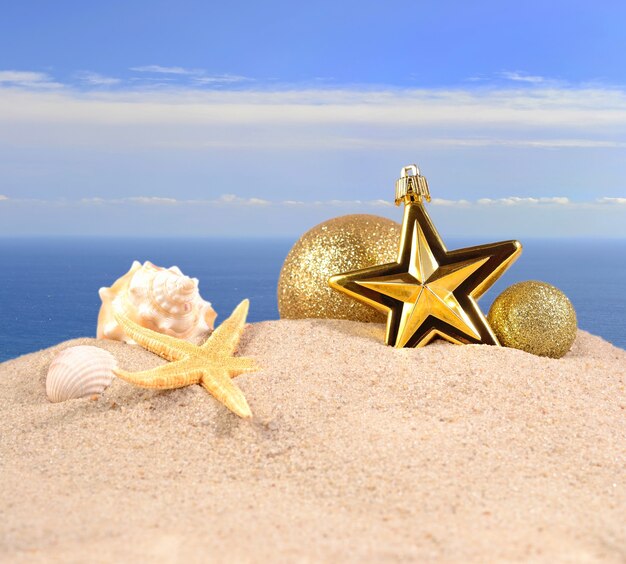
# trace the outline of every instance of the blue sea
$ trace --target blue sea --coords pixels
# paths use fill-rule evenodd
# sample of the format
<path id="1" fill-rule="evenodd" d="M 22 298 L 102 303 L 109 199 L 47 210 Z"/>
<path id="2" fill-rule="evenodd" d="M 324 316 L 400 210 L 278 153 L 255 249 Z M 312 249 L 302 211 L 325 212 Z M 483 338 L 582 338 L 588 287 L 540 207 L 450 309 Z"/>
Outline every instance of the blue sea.
<path id="1" fill-rule="evenodd" d="M 0 362 L 71 338 L 95 335 L 97 316 L 100 304 L 98 289 L 111 283 L 128 270 L 133 260 L 149 260 L 160 266 L 178 265 L 185 274 L 199 278 L 201 295 L 211 302 L 219 315 L 218 320 L 224 319 L 242 298 L 251 298 L 249 321 L 278 319 L 276 288 L 281 266 L 295 239 L 170 239 L 8 238 L 0 240 L 0 264 L 3 272 L 0 287 Z M 485 314 L 496 295 L 514 282 L 532 279 L 553 283 L 567 294 L 575 306 L 580 327 L 602 337 L 620 347 L 626 348 L 626 240 L 531 240 L 524 242 L 524 251 L 518 260 L 479 302 Z M 477 241 L 448 240 L 450 249 L 481 243 Z"/>

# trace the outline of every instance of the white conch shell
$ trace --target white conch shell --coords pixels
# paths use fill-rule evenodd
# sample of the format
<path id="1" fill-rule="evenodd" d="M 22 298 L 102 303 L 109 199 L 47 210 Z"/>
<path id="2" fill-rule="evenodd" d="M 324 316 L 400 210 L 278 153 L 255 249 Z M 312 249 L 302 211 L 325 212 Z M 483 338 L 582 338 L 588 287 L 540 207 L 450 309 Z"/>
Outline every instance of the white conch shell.
<path id="1" fill-rule="evenodd" d="M 75 398 L 80 398 L 101 393 L 108 387 L 115 376 L 113 371 L 117 364 L 112 354 L 105 350 L 94 346 L 74 346 L 66 349 L 59 353 L 52 362 L 49 368 L 46 380 L 46 391 L 48 398 L 51 402 L 59 402 Z"/>
<path id="2" fill-rule="evenodd" d="M 159 267 L 147 261 L 143 265 L 135 260 L 130 270 L 109 288 L 103 287 L 98 291 L 103 303 L 98 316 L 97 337 L 133 343 L 116 322 L 113 314 L 114 310 L 121 313 L 142 326 L 162 333 L 193 342 L 206 335 L 213 327 L 217 315 L 210 303 L 202 299 L 198 290 L 198 279 L 184 276 L 178 267 L 165 268 Z"/>

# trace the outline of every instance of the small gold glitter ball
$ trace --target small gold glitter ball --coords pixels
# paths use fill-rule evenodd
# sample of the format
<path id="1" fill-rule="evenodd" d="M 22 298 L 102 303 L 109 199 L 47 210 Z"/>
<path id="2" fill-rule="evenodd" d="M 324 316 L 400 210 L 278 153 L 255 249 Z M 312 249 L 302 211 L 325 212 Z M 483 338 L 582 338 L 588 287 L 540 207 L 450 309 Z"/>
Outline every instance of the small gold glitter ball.
<path id="1" fill-rule="evenodd" d="M 278 283 L 278 307 L 281 318 L 332 318 L 381 323 L 385 322 L 384 314 L 329 287 L 328 280 L 332 275 L 395 261 L 397 257 L 401 227 L 398 223 L 383 217 L 361 214 L 338 217 L 317 225 L 303 235 L 292 248 L 283 264 Z"/>
<path id="2" fill-rule="evenodd" d="M 500 342 L 503 346 L 515 348 L 537 355 L 560 359 L 569 351 L 576 337 L 577 331 L 576 313 L 570 301 L 562 291 L 547 283 L 536 281 L 526 281 L 512 285 L 501 293 L 494 301 L 488 314 L 488 321 Z"/>

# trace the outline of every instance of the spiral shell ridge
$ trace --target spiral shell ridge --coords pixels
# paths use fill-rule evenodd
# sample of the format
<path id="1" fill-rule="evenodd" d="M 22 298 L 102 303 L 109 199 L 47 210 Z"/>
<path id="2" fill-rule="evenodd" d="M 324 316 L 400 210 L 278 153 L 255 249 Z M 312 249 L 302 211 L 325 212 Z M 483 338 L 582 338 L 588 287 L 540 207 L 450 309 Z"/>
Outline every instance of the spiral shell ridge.
<path id="1" fill-rule="evenodd" d="M 198 279 L 185 276 L 178 267 L 165 268 L 159 267 L 147 261 L 143 265 L 135 260 L 130 270 L 109 288 L 101 288 L 99 293 L 102 300 L 102 304 L 99 315 L 97 333 L 98 338 L 105 338 L 132 343 L 115 320 L 113 313 L 117 311 L 144 327 L 193 342 L 206 335 L 214 326 L 216 315 L 209 302 L 205 301 L 199 294 Z"/>

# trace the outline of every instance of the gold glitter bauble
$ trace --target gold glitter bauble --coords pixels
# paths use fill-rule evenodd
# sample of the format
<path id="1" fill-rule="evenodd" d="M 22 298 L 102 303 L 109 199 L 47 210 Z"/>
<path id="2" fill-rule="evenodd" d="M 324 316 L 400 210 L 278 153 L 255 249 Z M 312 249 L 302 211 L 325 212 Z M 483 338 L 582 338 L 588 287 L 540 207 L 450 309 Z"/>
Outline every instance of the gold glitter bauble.
<path id="1" fill-rule="evenodd" d="M 547 283 L 535 281 L 525 281 L 510 286 L 495 299 L 488 314 L 488 320 L 494 332 L 503 346 L 515 348 L 537 355 L 555 358 L 561 358 L 569 351 L 576 337 L 577 331 L 576 313 L 570 301 L 565 294 L 555 287 Z"/>
<path id="2" fill-rule="evenodd" d="M 278 286 L 278 307 L 281 318 L 328 318 L 347 319 L 364 322 L 385 323 L 385 315 L 372 308 L 330 288 L 327 281 L 332 275 L 396 260 L 401 229 L 399 224 L 387 218 L 371 215 L 358 214 L 338 217 L 317 225 L 302 236 L 288 254 L 281 271 Z"/>

